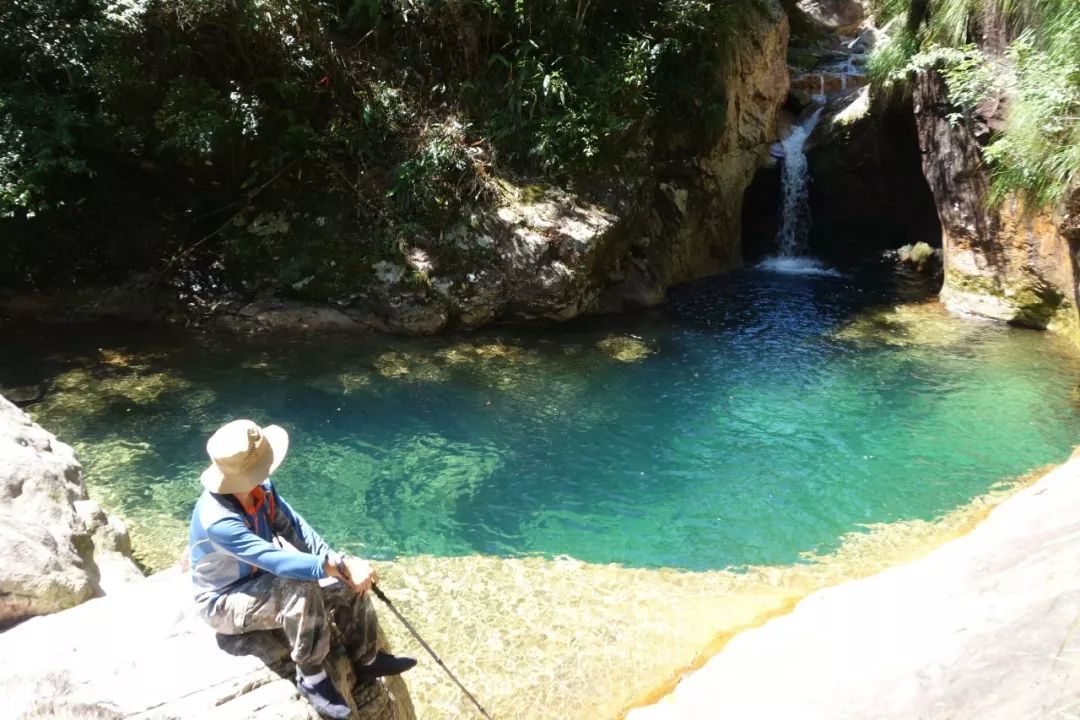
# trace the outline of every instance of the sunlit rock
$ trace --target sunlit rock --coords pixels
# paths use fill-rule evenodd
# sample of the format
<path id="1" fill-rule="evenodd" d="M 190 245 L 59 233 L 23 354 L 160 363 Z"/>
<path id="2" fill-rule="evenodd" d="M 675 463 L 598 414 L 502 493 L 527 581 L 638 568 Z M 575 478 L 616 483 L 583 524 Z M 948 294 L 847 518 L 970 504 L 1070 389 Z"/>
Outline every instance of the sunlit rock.
<path id="1" fill-rule="evenodd" d="M 311 705 L 299 696 L 292 678 L 294 671 L 283 633 L 255 632 L 232 636 L 218 635 L 196 615 L 189 576 L 173 570 L 131 584 L 119 593 L 49 617 L 36 618 L 0 635 L 0 694 L 4 699 L 4 717 L 91 720 L 198 718 L 209 720 L 238 720 L 242 718 L 273 718 L 277 720 L 319 720 Z M 343 655 L 331 654 L 325 668 L 352 706 L 354 720 L 416 720 L 404 676 L 368 683 L 357 682 L 350 662 Z M 331 610 L 346 597 L 344 589 L 324 595 Z M 379 637 L 380 646 L 386 647 L 385 637 Z"/>
<path id="2" fill-rule="evenodd" d="M 123 523 L 106 515 L 87 495 L 81 467 L 72 449 L 29 419 L 23 412 L 0 396 L 0 574 L 0 628 L 36 615 L 59 611 L 116 588 L 128 578 L 141 575 L 130 558 L 130 543 Z"/>
<path id="3" fill-rule="evenodd" d="M 1080 343 L 1080 313 L 1076 293 L 1078 277 L 1074 260 L 1077 214 L 1069 212 L 1070 200 L 1066 197 L 1061 208 L 1039 207 L 1016 193 L 995 200 L 991 195 L 992 179 L 982 151 L 984 140 L 976 129 L 997 121 L 989 118 L 976 123 L 957 123 L 951 113 L 946 82 L 939 73 L 929 70 L 917 73 L 914 89 L 914 106 L 921 151 L 923 171 L 933 193 L 941 223 L 945 273 L 941 301 L 952 311 L 985 316 L 1023 326 L 1060 331 Z M 1003 25 L 986 34 L 988 39 L 1005 30 Z M 1001 50 L 983 46 L 982 50 L 994 56 Z M 1080 204 L 1073 199 L 1073 211 Z"/>
<path id="4" fill-rule="evenodd" d="M 905 245 L 898 249 L 896 255 L 900 264 L 911 266 L 921 272 L 933 266 L 940 268 L 940 261 L 941 253 L 925 242 Z"/>
<path id="5" fill-rule="evenodd" d="M 631 712 L 628 720 L 705 720 L 748 717 L 829 720 L 836 718 L 1048 718 L 1080 703 L 1080 687 L 1072 680 L 1076 671 L 1068 659 L 1080 650 L 1075 634 L 1078 603 L 1074 570 L 1080 559 L 1080 546 L 1076 542 L 1076 518 L 1080 508 L 1080 468 L 1074 458 L 1003 504 L 969 532 L 919 558 L 870 577 L 824 589 L 808 597 L 783 616 L 736 636 L 700 670 L 684 677 L 663 701 Z"/>

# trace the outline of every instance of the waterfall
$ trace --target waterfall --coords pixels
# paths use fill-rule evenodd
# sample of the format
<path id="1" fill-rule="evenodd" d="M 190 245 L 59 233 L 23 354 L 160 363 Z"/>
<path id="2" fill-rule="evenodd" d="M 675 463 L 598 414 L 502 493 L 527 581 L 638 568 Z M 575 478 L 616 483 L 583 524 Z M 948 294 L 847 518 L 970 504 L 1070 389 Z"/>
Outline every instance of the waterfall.
<path id="1" fill-rule="evenodd" d="M 780 144 L 782 150 L 778 155 L 783 157 L 782 176 L 782 221 L 780 230 L 777 236 L 778 254 L 762 261 L 758 267 L 768 271 L 794 275 L 812 275 L 839 276 L 837 272 L 829 268 L 816 259 L 805 256 L 806 244 L 809 235 L 810 217 L 808 202 L 810 177 L 805 148 L 806 142 L 819 121 L 824 108 L 822 103 L 798 124 L 792 127 L 790 134 Z"/>
<path id="2" fill-rule="evenodd" d="M 805 144 L 820 118 L 823 108 L 819 106 L 799 124 L 793 127 L 789 135 L 781 143 L 784 153 L 782 180 L 782 224 L 777 239 L 780 257 L 796 257 L 804 252 L 809 230 L 810 219 L 808 206 L 809 186 L 809 175 L 807 158 L 805 154 Z"/>

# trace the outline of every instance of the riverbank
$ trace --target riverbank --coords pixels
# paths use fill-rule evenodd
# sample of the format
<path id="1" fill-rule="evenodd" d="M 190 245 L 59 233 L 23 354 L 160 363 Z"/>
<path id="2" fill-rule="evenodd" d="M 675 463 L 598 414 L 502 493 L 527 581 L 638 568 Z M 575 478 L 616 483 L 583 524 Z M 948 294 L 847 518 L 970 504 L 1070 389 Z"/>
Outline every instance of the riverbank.
<path id="1" fill-rule="evenodd" d="M 421 557 L 401 559 L 385 567 L 385 586 L 408 617 L 423 618 L 421 632 L 496 717 L 518 717 L 533 720 L 592 720 L 621 717 L 630 709 L 658 698 L 688 672 L 703 665 L 731 638 L 785 614 L 812 593 L 919 558 L 974 528 L 990 510 L 1038 475 L 980 497 L 936 522 L 918 521 L 880 525 L 846 537 L 837 552 L 796 565 L 747 568 L 744 572 L 721 571 L 697 573 L 589 564 L 571 560 Z M 471 716 L 468 702 L 431 662 L 423 662 L 408 678 L 418 717 L 446 720 Z M 383 625 L 395 648 L 422 653 L 404 631 L 386 616 Z"/>
<path id="2" fill-rule="evenodd" d="M 809 595 L 790 613 L 736 637 L 698 671 L 684 678 L 662 702 L 630 712 L 627 720 L 651 720 L 725 717 L 874 718 L 1006 718 L 1063 716 L 1080 701 L 1080 687 L 1070 680 L 1079 648 L 1074 633 L 1080 613 L 1080 595 L 1075 576 L 1080 547 L 1075 541 L 1080 525 L 1080 460 L 1075 457 L 993 510 L 972 532 L 944 545 L 922 559 Z"/>
<path id="3" fill-rule="evenodd" d="M 846 537 L 838 552 L 797 565 L 697 573 L 590 564 L 568 559 L 419 556 L 379 565 L 386 592 L 495 717 L 517 717 L 538 720 L 615 718 L 707 659 L 728 638 L 784 614 L 810 593 L 923 556 L 944 542 L 966 532 L 1025 481 L 978 498 L 936 522 L 887 523 Z M 271 702 L 291 711 L 304 709 L 290 700 L 288 683 L 278 678 L 290 672 L 282 648 L 260 641 L 254 659 L 219 657 L 209 634 L 184 619 L 190 614 L 183 579 L 170 570 L 129 585 L 119 593 L 59 614 L 33 620 L 10 635 L 0 635 L 0 650 L 7 658 L 12 648 L 49 647 L 8 675 L 35 678 L 33 683 L 14 682 L 16 687 L 50 687 L 55 708 L 95 706 L 145 707 L 150 718 L 160 702 L 176 708 L 227 700 L 215 717 L 230 718 Z M 416 717 L 439 720 L 472 716 L 469 703 L 390 616 L 381 611 L 382 626 L 395 649 L 421 657 L 421 664 L 406 677 Z M 157 675 L 146 692 L 134 693 L 116 680 L 147 641 L 157 648 L 175 647 L 193 664 L 203 655 L 229 676 L 229 682 L 189 696 L 185 688 L 196 689 L 191 680 Z M 113 637 L 107 652 L 99 631 L 120 617 L 142 618 Z M 61 637 L 80 651 L 60 654 L 46 639 Z M 267 669 L 258 664 L 263 655 L 274 660 Z"/>
<path id="4" fill-rule="evenodd" d="M 784 615 L 810 593 L 914 559 L 968 530 L 1010 491 L 992 483 L 1067 455 L 1078 433 L 1069 393 L 1080 379 L 1069 355 L 1052 336 L 954 318 L 936 305 L 895 305 L 906 294 L 843 277 L 799 278 L 758 271 L 718 279 L 676 294 L 667 309 L 615 322 L 566 326 L 557 338 L 518 329 L 463 337 L 306 343 L 267 337 L 239 340 L 201 334 L 152 337 L 113 330 L 77 338 L 29 337 L 5 373 L 49 388 L 33 411 L 41 422 L 74 442 L 98 500 L 130 521 L 136 554 L 152 568 L 166 568 L 181 554 L 207 435 L 222 419 L 240 414 L 286 425 L 295 442 L 275 483 L 335 546 L 378 561 L 387 592 L 496 717 L 610 719 L 668 687 L 740 632 Z M 469 704 L 430 661 L 408 675 L 418 717 L 466 717 Z M 424 654 L 388 615 L 383 621 L 396 650 Z"/>

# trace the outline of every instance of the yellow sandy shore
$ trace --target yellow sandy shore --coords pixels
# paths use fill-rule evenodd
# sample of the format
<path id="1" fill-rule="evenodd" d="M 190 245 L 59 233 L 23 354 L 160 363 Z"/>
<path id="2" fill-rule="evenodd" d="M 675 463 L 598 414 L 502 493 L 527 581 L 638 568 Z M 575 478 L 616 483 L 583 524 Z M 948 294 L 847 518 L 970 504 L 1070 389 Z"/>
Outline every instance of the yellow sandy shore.
<path id="1" fill-rule="evenodd" d="M 684 673 L 700 666 L 736 633 L 786 612 L 810 592 L 923 556 L 942 543 L 970 531 L 997 503 L 1042 474 L 1038 473 L 979 498 L 935 523 L 910 522 L 876 526 L 847 538 L 837 553 L 794 566 L 754 568 L 744 573 L 650 570 L 588 564 L 570 560 L 417 557 L 404 559 L 385 567 L 383 584 L 392 599 L 496 718 L 595 720 L 622 717 L 630 708 L 650 701 L 670 690 Z M 429 719 L 470 717 L 471 705 L 385 610 L 381 619 L 397 650 L 416 653 L 423 663 L 408 678 L 418 717 Z"/>

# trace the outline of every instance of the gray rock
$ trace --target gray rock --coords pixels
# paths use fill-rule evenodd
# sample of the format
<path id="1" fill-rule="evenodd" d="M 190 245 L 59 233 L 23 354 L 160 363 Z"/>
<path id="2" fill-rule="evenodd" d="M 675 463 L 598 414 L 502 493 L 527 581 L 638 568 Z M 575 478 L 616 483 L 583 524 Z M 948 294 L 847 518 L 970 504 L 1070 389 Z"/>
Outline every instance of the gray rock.
<path id="1" fill-rule="evenodd" d="M 793 88 L 788 95 L 788 99 L 797 109 L 801 110 L 811 105 L 814 101 L 814 94 L 806 89 Z"/>
<path id="2" fill-rule="evenodd" d="M 448 307 L 445 301 L 440 303 L 438 298 L 419 293 L 401 293 L 390 296 L 380 309 L 388 330 L 395 333 L 418 336 L 435 334 L 444 328 L 448 321 Z"/>
<path id="3" fill-rule="evenodd" d="M 35 423 L 13 404 L 0 396 L 0 628 L 33 616 L 56 612 L 104 594 L 141 574 L 132 559 L 126 530 L 117 519 L 108 517 L 88 496 L 74 451 Z"/>
<path id="4" fill-rule="evenodd" d="M 0 694 L 4 699 L 0 716 L 15 718 L 62 718 L 163 720 L 167 719 L 236 720 L 251 718 L 287 720 L 318 720 L 310 705 L 297 694 L 292 680 L 294 671 L 282 633 L 256 632 L 240 636 L 219 636 L 195 615 L 189 576 L 174 569 L 128 585 L 122 592 L 89 602 L 68 611 L 28 621 L 0 635 Z M 328 665 L 338 689 L 350 688 L 356 720 L 416 720 L 411 701 L 403 679 L 358 686 L 347 658 L 334 656 Z"/>
<path id="5" fill-rule="evenodd" d="M 340 309 L 329 305 L 277 299 L 260 299 L 250 302 L 235 302 L 222 305 L 215 310 L 214 321 L 217 326 L 236 331 L 247 332 L 263 330 L 292 331 L 347 330 L 364 329 L 364 325 L 354 317 Z"/>

